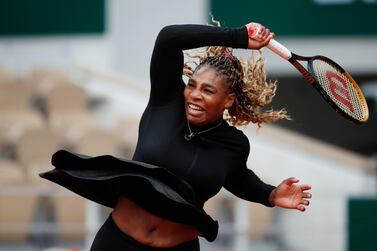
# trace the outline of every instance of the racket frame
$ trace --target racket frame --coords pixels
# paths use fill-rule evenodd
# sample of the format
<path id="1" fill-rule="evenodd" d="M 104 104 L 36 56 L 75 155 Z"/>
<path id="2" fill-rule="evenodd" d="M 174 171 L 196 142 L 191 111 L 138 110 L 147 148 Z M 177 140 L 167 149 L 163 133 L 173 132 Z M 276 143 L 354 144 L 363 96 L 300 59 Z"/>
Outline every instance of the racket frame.
<path id="1" fill-rule="evenodd" d="M 346 71 L 338 64 L 332 60 L 322 55 L 318 55 L 310 57 L 298 55 L 291 52 L 292 56 L 288 60 L 305 78 L 319 93 L 326 102 L 337 112 L 345 118 L 350 121 L 356 124 L 360 124 L 367 121 L 369 116 L 368 108 L 366 111 L 365 118 L 364 120 L 359 120 L 354 118 L 338 107 L 334 101 L 330 98 L 326 92 L 319 83 L 319 82 L 315 74 L 312 73 L 314 72 L 313 65 L 313 61 L 317 59 L 324 61 L 333 66 L 337 67 L 340 71 L 343 74 L 349 79 L 356 91 L 361 102 L 367 109 L 367 104 L 365 98 L 362 93 L 359 87 L 349 73 Z M 307 68 L 306 68 L 298 61 L 307 61 Z"/>

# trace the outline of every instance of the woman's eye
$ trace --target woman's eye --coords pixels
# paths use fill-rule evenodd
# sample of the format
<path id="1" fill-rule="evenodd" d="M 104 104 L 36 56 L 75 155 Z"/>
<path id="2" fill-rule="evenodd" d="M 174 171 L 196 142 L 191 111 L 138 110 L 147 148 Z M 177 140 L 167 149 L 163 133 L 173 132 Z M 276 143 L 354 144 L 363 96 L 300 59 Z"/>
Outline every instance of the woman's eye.
<path id="1" fill-rule="evenodd" d="M 213 94 L 214 92 L 213 91 L 209 89 L 205 89 L 205 91 L 204 89 L 205 93 L 209 94 Z"/>
<path id="2" fill-rule="evenodd" d="M 187 86 L 191 88 L 195 87 L 194 84 L 189 82 L 187 85 Z"/>

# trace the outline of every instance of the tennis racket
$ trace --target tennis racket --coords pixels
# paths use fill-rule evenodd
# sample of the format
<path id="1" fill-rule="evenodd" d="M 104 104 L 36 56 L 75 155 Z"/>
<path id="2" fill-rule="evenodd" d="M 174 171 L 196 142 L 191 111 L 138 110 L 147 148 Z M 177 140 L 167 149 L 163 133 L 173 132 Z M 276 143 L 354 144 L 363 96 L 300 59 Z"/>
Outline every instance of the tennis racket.
<path id="1" fill-rule="evenodd" d="M 284 59 L 290 62 L 306 79 L 321 95 L 328 104 L 341 115 L 347 119 L 355 123 L 362 123 L 367 121 L 369 117 L 369 112 L 366 100 L 358 85 L 351 75 L 340 66 L 332 60 L 324 56 L 319 55 L 310 57 L 298 55 L 293 53 L 284 46 L 272 38 L 267 46 L 272 51 Z M 307 67 L 306 67 L 298 61 L 304 61 L 307 63 Z"/>

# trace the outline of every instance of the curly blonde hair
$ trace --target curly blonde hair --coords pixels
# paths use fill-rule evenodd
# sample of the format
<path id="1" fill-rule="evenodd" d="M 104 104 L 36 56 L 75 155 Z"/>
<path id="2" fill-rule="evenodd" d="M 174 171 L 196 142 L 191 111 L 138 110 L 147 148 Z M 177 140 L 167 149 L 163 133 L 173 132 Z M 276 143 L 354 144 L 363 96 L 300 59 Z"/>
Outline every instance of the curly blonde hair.
<path id="1" fill-rule="evenodd" d="M 273 110 L 262 111 L 266 105 L 270 104 L 275 94 L 277 86 L 275 81 L 268 81 L 264 67 L 264 60 L 260 52 L 256 53 L 252 53 L 248 60 L 239 59 L 233 55 L 233 49 L 228 47 L 214 46 L 206 47 L 204 52 L 196 50 L 194 54 L 185 52 L 185 55 L 192 59 L 184 64 L 183 75 L 187 77 L 191 78 L 194 73 L 203 67 L 212 67 L 217 70 L 218 74 L 224 76 L 230 85 L 230 90 L 236 94 L 236 99 L 225 115 L 225 119 L 234 125 L 246 125 L 251 122 L 257 124 L 259 128 L 261 124 L 265 122 L 273 122 L 284 119 L 290 119 L 285 108 L 277 111 Z M 197 66 L 195 70 L 190 66 L 193 62 Z M 211 20 L 218 26 L 220 26 L 219 21 Z M 193 60 L 199 59 L 199 64 Z"/>

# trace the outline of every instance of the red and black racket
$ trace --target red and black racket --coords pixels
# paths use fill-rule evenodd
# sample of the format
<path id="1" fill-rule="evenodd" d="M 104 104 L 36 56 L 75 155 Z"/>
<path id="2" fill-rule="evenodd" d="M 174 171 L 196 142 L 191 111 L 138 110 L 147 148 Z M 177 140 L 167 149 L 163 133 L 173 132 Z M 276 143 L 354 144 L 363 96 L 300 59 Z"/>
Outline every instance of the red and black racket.
<path id="1" fill-rule="evenodd" d="M 350 121 L 357 123 L 362 123 L 367 121 L 369 117 L 369 112 L 367 103 L 364 96 L 355 80 L 351 76 L 351 75 L 340 66 L 332 60 L 324 56 L 319 55 L 311 57 L 301 56 L 293 53 L 284 46 L 272 38 L 267 46 L 272 51 L 284 59 L 288 61 L 299 70 L 311 85 L 318 91 L 328 104 L 330 104 L 337 112 Z M 305 67 L 297 61 L 307 61 L 307 67 Z"/>

